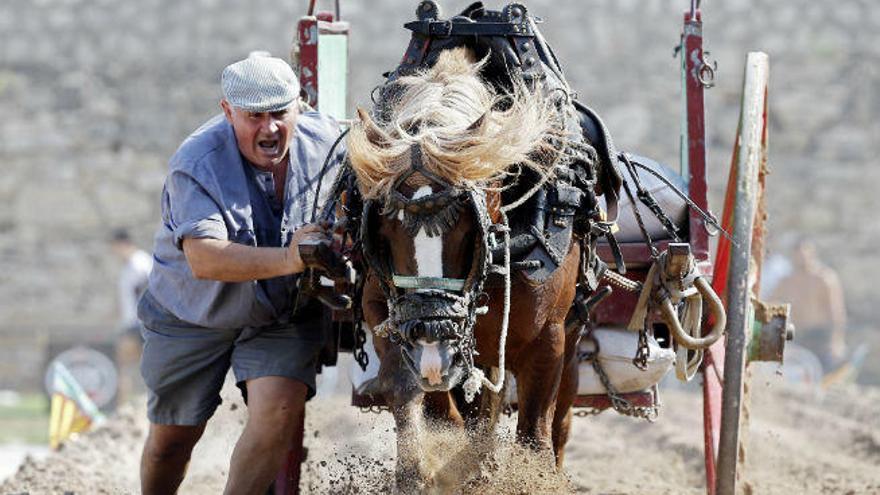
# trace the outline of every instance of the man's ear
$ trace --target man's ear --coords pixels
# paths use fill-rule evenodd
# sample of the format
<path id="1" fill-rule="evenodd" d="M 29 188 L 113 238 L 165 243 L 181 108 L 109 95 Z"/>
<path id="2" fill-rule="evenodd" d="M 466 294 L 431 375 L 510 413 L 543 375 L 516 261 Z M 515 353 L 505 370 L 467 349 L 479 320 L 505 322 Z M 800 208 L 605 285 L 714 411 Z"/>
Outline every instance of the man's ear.
<path id="1" fill-rule="evenodd" d="M 232 116 L 233 108 L 226 99 L 221 99 L 220 105 L 228 122 L 232 125 Z"/>

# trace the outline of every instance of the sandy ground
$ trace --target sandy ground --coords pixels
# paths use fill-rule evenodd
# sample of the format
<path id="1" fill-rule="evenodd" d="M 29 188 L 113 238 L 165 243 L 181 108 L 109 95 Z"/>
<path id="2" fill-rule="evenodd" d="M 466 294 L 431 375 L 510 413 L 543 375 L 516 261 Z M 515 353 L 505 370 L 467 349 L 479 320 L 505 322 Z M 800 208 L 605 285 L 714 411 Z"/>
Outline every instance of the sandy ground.
<path id="1" fill-rule="evenodd" d="M 30 456 L 33 458 L 40 460 L 46 457 L 49 453 L 48 447 L 44 445 L 39 445 L 15 443 L 0 445 L 0 480 L 3 480 L 15 474 L 26 457 Z"/>
<path id="2" fill-rule="evenodd" d="M 471 479 L 461 491 L 465 493 L 556 493 L 567 492 L 597 494 L 704 494 L 701 410 L 701 399 L 694 386 L 665 388 L 660 419 L 652 424 L 607 412 L 597 417 L 575 418 L 567 453 L 565 472 L 561 475 L 545 468 L 547 460 L 522 451 L 510 439 L 514 419 L 504 418 L 499 430 L 500 442 L 498 453 L 483 463 L 479 475 Z M 780 378 L 771 374 L 753 379 L 752 418 L 745 477 L 748 494 L 880 494 L 880 389 L 849 386 L 819 394 L 814 389 L 783 383 Z M 308 406 L 306 443 L 309 450 L 302 485 L 305 493 L 388 493 L 395 452 L 393 421 L 389 414 L 362 413 L 347 404 L 344 394 L 321 395 Z M 132 408 L 122 411 L 104 427 L 68 443 L 61 451 L 42 460 L 27 459 L 15 475 L 0 486 L 0 494 L 42 493 L 110 494 L 137 493 L 138 459 L 146 425 L 142 410 Z M 214 494 L 222 492 L 228 458 L 247 413 L 231 388 L 198 447 L 181 494 Z M 425 442 L 432 465 L 443 466 L 445 456 L 461 447 L 462 439 L 450 432 L 438 432 Z"/>

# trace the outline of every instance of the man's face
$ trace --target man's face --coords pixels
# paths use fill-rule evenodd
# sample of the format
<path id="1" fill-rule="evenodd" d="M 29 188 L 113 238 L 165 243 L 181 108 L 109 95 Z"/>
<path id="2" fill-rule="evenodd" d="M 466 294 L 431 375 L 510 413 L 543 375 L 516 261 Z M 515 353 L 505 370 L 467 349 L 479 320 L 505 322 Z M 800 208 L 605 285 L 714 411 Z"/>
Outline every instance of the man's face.
<path id="1" fill-rule="evenodd" d="M 227 100 L 222 100 L 221 104 L 227 119 L 233 127 L 240 152 L 251 163 L 261 169 L 269 169 L 281 163 L 287 155 L 290 141 L 294 135 L 296 121 L 298 114 L 297 106 L 294 104 L 283 110 L 275 112 L 251 112 L 231 106 Z"/>

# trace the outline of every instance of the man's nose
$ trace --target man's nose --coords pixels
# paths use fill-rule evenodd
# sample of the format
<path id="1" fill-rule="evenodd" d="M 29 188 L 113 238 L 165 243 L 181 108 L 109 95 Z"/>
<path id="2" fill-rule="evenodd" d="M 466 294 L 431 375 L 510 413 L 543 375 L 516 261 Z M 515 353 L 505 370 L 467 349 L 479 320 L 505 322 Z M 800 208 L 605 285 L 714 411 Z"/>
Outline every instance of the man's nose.
<path id="1" fill-rule="evenodd" d="M 266 128 L 268 132 L 273 134 L 277 132 L 281 126 L 281 122 L 277 119 L 270 116 L 266 125 Z"/>

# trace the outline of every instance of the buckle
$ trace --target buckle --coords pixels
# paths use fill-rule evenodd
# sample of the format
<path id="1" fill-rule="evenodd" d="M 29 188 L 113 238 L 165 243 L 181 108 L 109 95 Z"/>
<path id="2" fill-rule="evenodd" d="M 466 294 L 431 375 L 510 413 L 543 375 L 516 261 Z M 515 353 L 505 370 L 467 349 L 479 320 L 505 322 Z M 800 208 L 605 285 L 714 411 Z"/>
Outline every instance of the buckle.
<path id="1" fill-rule="evenodd" d="M 442 21 L 435 21 L 431 23 L 431 28 L 432 34 L 448 37 L 452 35 L 453 29 L 453 23 L 449 20 Z"/>

